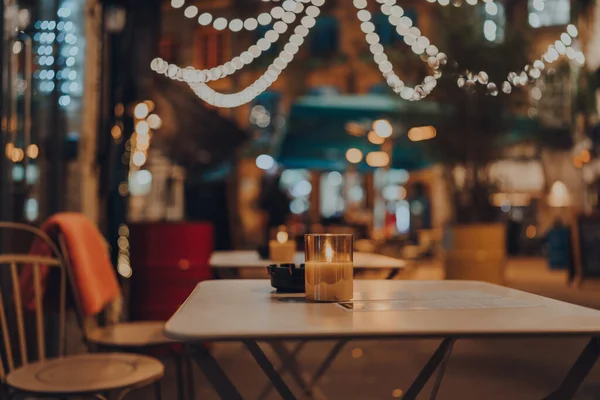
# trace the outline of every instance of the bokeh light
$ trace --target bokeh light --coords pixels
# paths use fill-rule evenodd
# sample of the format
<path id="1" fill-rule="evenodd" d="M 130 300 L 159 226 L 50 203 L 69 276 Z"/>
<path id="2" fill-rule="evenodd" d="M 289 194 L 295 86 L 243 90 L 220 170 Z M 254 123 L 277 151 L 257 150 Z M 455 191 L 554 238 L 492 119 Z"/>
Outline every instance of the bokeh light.
<path id="1" fill-rule="evenodd" d="M 349 162 L 354 164 L 359 163 L 361 162 L 363 158 L 363 154 L 360 150 L 355 148 L 350 148 L 346 153 L 346 158 Z"/>

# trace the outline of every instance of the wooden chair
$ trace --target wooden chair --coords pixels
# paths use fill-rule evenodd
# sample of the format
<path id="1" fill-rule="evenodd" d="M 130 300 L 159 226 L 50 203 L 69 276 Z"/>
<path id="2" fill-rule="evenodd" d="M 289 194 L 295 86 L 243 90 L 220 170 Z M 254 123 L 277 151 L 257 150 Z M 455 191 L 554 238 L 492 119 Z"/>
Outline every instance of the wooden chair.
<path id="1" fill-rule="evenodd" d="M 2 352 L 0 360 L 0 387 L 9 398 L 34 397 L 45 397 L 60 398 L 76 396 L 92 396 L 102 399 L 114 392 L 118 393 L 117 399 L 121 399 L 132 390 L 159 381 L 163 376 L 164 368 L 161 362 L 151 357 L 131 354 L 114 353 L 65 355 L 66 337 L 67 282 L 68 272 L 60 256 L 57 248 L 45 234 L 36 228 L 23 224 L 0 222 L 0 229 L 29 232 L 41 239 L 52 249 L 52 255 L 47 257 L 24 254 L 0 254 L 0 272 L 7 282 L 0 288 L 0 320 Z M 55 344 L 46 339 L 52 335 L 45 331 L 47 321 L 44 308 L 41 268 L 50 268 L 48 278 L 53 271 L 58 281 L 57 301 L 58 331 Z M 35 346 L 28 347 L 26 323 L 29 319 L 23 299 L 19 276 L 19 266 L 30 265 L 33 275 L 33 287 L 34 303 L 31 317 L 34 321 L 35 329 Z M 18 341 L 13 343 L 10 328 L 15 328 Z M 54 357 L 50 356 L 52 352 L 56 353 Z M 51 278 L 47 282 L 55 282 Z"/>
<path id="2" fill-rule="evenodd" d="M 102 325 L 98 324 L 100 315 L 85 318 L 83 312 L 79 313 L 85 341 L 91 351 L 123 351 L 141 354 L 147 353 L 152 349 L 158 347 L 165 347 L 175 361 L 178 392 L 178 399 L 185 400 L 183 371 L 184 357 L 172 350 L 169 346 L 178 343 L 164 336 L 164 321 L 144 321 L 120 322 L 122 311 L 122 297 L 120 292 L 112 301 L 105 311 Z M 60 235 L 58 240 L 62 256 L 69 271 L 72 271 L 72 265 L 64 236 Z M 193 387 L 192 370 L 191 360 L 187 360 L 188 387 L 190 400 L 195 398 Z"/>

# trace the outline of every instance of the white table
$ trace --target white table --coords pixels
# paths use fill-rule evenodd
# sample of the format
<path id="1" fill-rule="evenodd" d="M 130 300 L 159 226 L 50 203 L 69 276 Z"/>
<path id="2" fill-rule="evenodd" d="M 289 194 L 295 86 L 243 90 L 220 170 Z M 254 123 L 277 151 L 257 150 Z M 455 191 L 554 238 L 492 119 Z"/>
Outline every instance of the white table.
<path id="1" fill-rule="evenodd" d="M 261 259 L 257 251 L 249 250 L 235 250 L 233 251 L 215 251 L 212 255 L 209 264 L 215 269 L 247 269 L 266 268 L 269 264 L 276 264 L 269 260 Z M 354 266 L 356 270 L 371 269 L 391 269 L 388 275 L 388 279 L 394 278 L 401 269 L 405 269 L 407 265 L 405 261 L 382 255 L 372 253 L 354 252 Z M 295 256 L 295 263 L 300 264 L 304 263 L 304 252 L 297 252 Z"/>
<path id="2" fill-rule="evenodd" d="M 292 376 L 304 389 L 311 390 L 347 341 L 355 339 L 397 339 L 420 338 L 442 339 L 441 344 L 405 394 L 404 399 L 415 399 L 437 369 L 438 373 L 431 398 L 434 398 L 440 386 L 446 362 L 456 339 L 478 337 L 568 336 L 587 336 L 592 338 L 558 390 L 552 393 L 547 399 L 571 399 L 600 355 L 600 311 L 590 309 L 486 283 L 465 281 L 355 281 L 354 300 L 344 306 L 331 303 L 312 303 L 304 301 L 303 295 L 281 295 L 274 293 L 267 280 L 223 280 L 202 282 L 177 312 L 166 324 L 166 333 L 168 337 L 193 344 L 199 350 L 203 341 L 242 341 L 284 399 L 296 398 L 273 365 L 258 345 L 259 340 L 271 344 Z M 282 341 L 295 340 L 319 340 L 332 339 L 339 341 L 310 382 L 303 381 L 302 373 L 294 357 L 299 350 L 289 351 Z M 242 399 L 239 393 L 208 352 L 200 351 L 195 359 L 223 400 Z M 382 311 L 365 311 L 361 308 L 369 308 Z"/>

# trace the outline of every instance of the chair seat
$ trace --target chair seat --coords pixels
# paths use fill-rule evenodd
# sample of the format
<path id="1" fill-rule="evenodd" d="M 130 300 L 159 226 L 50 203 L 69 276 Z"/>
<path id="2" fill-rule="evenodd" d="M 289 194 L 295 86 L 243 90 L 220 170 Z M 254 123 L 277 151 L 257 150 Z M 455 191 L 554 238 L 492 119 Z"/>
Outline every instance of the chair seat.
<path id="1" fill-rule="evenodd" d="M 100 353 L 98 354 L 82 354 L 33 363 L 17 369 L 7 376 L 6 381 L 9 386 L 22 392 L 39 395 L 72 395 L 102 393 L 107 391 L 142 386 L 156 381 L 162 377 L 164 372 L 164 365 L 156 359 L 150 357 L 133 354 L 113 353 Z"/>
<path id="2" fill-rule="evenodd" d="M 164 335 L 164 322 L 158 321 L 140 321 L 134 322 L 121 323 L 105 327 L 96 328 L 87 334 L 87 338 L 89 342 L 109 347 L 120 347 L 124 348 L 131 347 L 143 347 L 171 343 L 175 342 Z"/>

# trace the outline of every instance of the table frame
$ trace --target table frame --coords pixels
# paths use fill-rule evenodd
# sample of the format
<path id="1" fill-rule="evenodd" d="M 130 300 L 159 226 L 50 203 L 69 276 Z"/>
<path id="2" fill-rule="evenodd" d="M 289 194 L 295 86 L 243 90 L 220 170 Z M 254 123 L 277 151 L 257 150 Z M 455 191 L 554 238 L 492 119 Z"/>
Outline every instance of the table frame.
<path id="1" fill-rule="evenodd" d="M 272 386 L 265 387 L 259 396 L 259 400 L 265 398 L 274 388 L 284 400 L 296 400 L 297 398 L 282 377 L 287 371 L 306 396 L 311 397 L 318 388 L 317 384 L 333 363 L 350 338 L 339 339 L 311 377 L 302 371 L 296 359 L 300 352 L 309 342 L 327 340 L 322 338 L 316 339 L 302 339 L 289 351 L 283 339 L 273 339 L 263 340 L 251 339 L 241 340 L 259 366 L 268 378 Z M 434 384 L 429 399 L 435 400 L 441 385 L 454 345 L 458 339 L 470 337 L 471 336 L 451 336 L 442 339 L 441 343 L 423 367 L 402 397 L 403 400 L 415 400 L 437 371 Z M 558 388 L 542 400 L 563 400 L 572 398 L 581 386 L 600 357 L 600 336 L 594 336 L 589 341 Z M 199 367 L 220 397 L 225 400 L 243 400 L 242 396 L 211 354 L 203 342 L 190 344 L 191 353 Z M 275 367 L 258 343 L 264 342 L 271 346 L 281 362 L 279 368 Z M 391 336 L 384 339 L 415 339 L 415 337 L 399 336 Z M 360 340 L 381 340 L 381 337 L 373 338 L 361 337 Z M 548 335 L 562 337 L 566 335 Z M 487 339 L 491 336 L 479 336 Z M 504 338 L 508 336 L 498 336 Z"/>
<path id="2" fill-rule="evenodd" d="M 479 319 L 463 317 L 466 325 L 448 327 L 445 320 L 438 322 L 436 316 L 429 315 L 397 331 L 392 323 L 372 330 L 367 317 L 358 321 L 361 325 L 331 331 L 320 329 L 304 329 L 302 324 L 291 324 L 283 329 L 276 327 L 268 329 L 261 325 L 244 329 L 245 325 L 228 324 L 204 331 L 202 324 L 175 316 L 166 326 L 175 336 L 193 349 L 193 355 L 200 368 L 221 398 L 237 400 L 244 398 L 207 349 L 203 343 L 238 342 L 244 345 L 272 384 L 261 392 L 261 399 L 275 389 L 284 400 L 293 400 L 297 398 L 284 379 L 285 374 L 289 375 L 305 396 L 311 397 L 317 393 L 319 381 L 330 368 L 344 346 L 352 340 L 411 340 L 418 339 L 439 340 L 440 344 L 404 392 L 403 400 L 413 400 L 423 391 L 428 382 L 434 379 L 429 399 L 435 399 L 440 389 L 455 343 L 462 339 L 498 339 L 546 337 L 562 338 L 585 337 L 590 339 L 556 390 L 545 396 L 544 400 L 566 400 L 574 396 L 600 357 L 600 325 L 596 311 L 513 290 L 472 282 L 394 283 L 389 281 L 381 285 L 376 282 L 364 282 L 361 289 L 368 293 L 380 287 L 387 290 L 407 290 L 411 288 L 422 290 L 438 289 L 459 290 L 482 287 L 484 292 L 526 300 L 528 296 L 539 297 L 533 303 L 557 308 L 554 312 L 534 312 L 526 310 L 519 315 L 534 317 L 539 316 L 539 320 L 526 320 L 508 327 L 506 322 L 512 320 L 513 313 L 501 312 L 496 315 L 500 320 L 491 319 L 489 326 L 479 326 Z M 301 369 L 297 357 L 308 344 L 317 341 L 336 341 L 313 374 L 309 375 Z M 239 283 L 238 299 L 247 290 L 256 290 L 249 298 L 259 306 L 264 303 L 269 304 L 272 299 L 263 299 L 262 294 L 271 294 L 266 281 Z M 208 295 L 213 299 L 223 292 L 218 287 L 227 287 L 227 283 L 220 282 L 201 294 L 194 291 L 196 297 L 189 297 L 200 300 Z M 271 347 L 276 357 L 280 362 L 277 368 L 260 346 L 261 342 Z M 574 327 L 565 327 L 557 317 L 568 315 L 567 321 L 578 322 Z M 287 316 L 284 308 L 274 305 L 273 312 L 280 317 Z M 225 310 L 232 310 L 237 303 L 230 301 L 225 304 Z M 329 310 L 324 315 L 342 315 Z M 290 348 L 287 342 L 300 342 Z M 184 305 L 182 313 L 188 312 Z M 189 309 L 194 311 L 195 304 Z"/>

